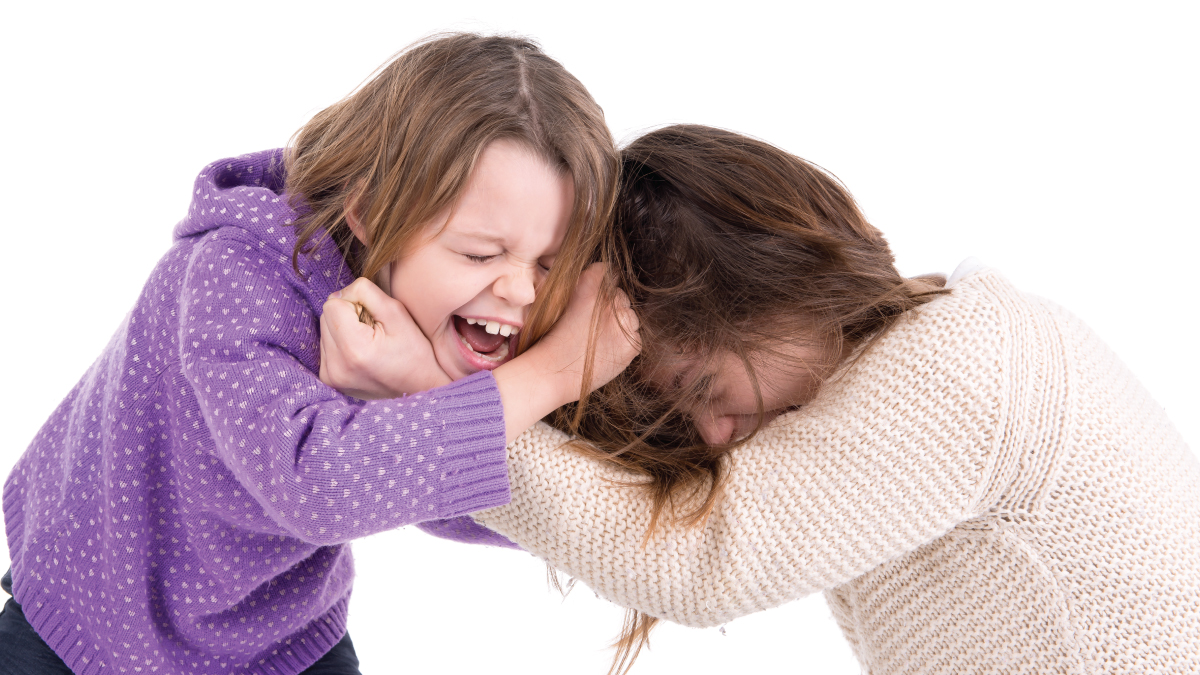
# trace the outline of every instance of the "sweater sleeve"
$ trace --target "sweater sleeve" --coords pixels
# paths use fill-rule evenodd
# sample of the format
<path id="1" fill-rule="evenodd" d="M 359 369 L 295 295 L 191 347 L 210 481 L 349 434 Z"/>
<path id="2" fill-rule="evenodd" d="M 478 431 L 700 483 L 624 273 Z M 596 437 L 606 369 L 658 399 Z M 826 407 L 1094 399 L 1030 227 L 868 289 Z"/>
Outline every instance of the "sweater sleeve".
<path id="1" fill-rule="evenodd" d="M 182 435 L 184 446 L 177 451 L 187 471 L 188 457 L 215 455 L 231 478 L 246 489 L 262 511 L 248 510 L 239 524 L 326 546 L 422 520 L 449 518 L 509 501 L 503 412 L 492 374 L 480 373 L 437 389 L 397 399 L 366 401 L 346 397 L 318 380 L 319 336 L 318 313 L 296 288 L 285 259 L 235 238 L 211 236 L 194 250 L 181 292 L 180 355 L 184 382 L 178 419 L 193 430 Z"/>
<path id="2" fill-rule="evenodd" d="M 1008 376 L 1013 340 L 1005 310 L 977 284 L 964 284 L 951 295 L 935 300 L 883 337 L 804 409 L 781 417 L 733 453 L 723 497 L 705 524 L 692 529 L 663 520 L 646 540 L 651 502 L 640 489 L 620 485 L 638 480 L 638 476 L 564 448 L 569 437 L 540 423 L 508 448 L 513 497 L 511 505 L 474 514 L 472 518 L 582 581 L 610 601 L 688 626 L 713 626 L 845 582 L 946 533 L 960 523 L 987 510 L 1007 474 L 998 460 L 1013 386 Z"/>
<path id="3" fill-rule="evenodd" d="M 462 516 L 455 518 L 424 521 L 416 524 L 416 527 L 426 533 L 436 537 L 462 543 L 476 544 L 521 550 L 519 546 L 505 537 L 490 530 L 478 524 L 468 516 Z"/>

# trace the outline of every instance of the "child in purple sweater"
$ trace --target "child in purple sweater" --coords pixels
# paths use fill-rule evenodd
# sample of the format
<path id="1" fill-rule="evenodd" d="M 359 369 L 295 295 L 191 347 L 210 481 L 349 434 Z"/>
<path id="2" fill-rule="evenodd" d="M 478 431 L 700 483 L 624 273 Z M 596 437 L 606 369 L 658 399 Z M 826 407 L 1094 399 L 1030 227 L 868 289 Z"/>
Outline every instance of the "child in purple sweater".
<path id="1" fill-rule="evenodd" d="M 320 113 L 297 134 L 292 147 L 218 161 L 200 172 L 188 214 L 174 229 L 175 240 L 110 344 L 39 432 L 4 484 L 3 501 L 12 566 L 4 587 L 13 594 L 0 617 L 0 673 L 101 672 L 179 674 L 358 672 L 344 628 L 353 572 L 349 540 L 407 524 L 448 519 L 509 501 L 505 444 L 542 416 L 619 373 L 637 351 L 618 326 L 632 319 L 607 290 L 598 265 L 615 189 L 617 159 L 602 113 L 579 82 L 531 43 L 513 38 L 452 35 L 420 43 L 402 54 L 353 95 Z M 333 388 L 368 371 L 383 379 L 344 395 Z M 594 314 L 598 338 L 588 340 Z"/>

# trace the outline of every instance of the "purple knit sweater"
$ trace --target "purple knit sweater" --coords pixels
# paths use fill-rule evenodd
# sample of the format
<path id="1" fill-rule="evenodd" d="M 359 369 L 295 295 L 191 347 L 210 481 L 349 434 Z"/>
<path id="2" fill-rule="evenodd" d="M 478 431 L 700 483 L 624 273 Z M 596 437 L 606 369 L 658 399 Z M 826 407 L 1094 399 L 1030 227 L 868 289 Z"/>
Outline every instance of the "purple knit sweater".
<path id="1" fill-rule="evenodd" d="M 429 392 L 398 399 L 365 402 L 345 397 L 318 381 L 319 314 L 326 297 L 352 280 L 337 249 L 327 243 L 300 258 L 300 275 L 291 266 L 295 213 L 286 205 L 280 150 L 214 162 L 197 177 L 191 210 L 174 232 L 176 238 L 108 347 L 44 425 L 5 482 L 3 500 L 16 598 L 39 634 L 77 674 L 106 672 L 171 674 L 298 673 L 328 651 L 344 634 L 353 570 L 348 540 L 412 523 L 453 517 L 509 502 L 504 423 L 495 380 L 486 371 Z M 502 544 L 504 540 L 463 519 L 432 525 L 443 536 Z"/>

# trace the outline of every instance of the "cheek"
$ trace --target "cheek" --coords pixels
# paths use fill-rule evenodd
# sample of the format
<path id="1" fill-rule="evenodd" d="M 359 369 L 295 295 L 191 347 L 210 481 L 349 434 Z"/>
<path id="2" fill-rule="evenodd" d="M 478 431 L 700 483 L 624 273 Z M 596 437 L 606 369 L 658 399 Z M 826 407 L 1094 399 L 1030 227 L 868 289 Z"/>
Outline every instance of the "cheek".
<path id="1" fill-rule="evenodd" d="M 423 269 L 418 260 L 406 260 L 400 263 L 394 263 L 391 278 L 391 296 L 401 303 L 412 319 L 427 337 L 444 315 L 440 309 L 445 303 L 440 300 L 445 290 L 436 277 L 432 277 Z"/>
<path id="2" fill-rule="evenodd" d="M 461 313 L 470 314 L 486 313 L 492 310 L 487 302 L 475 302 L 489 286 L 490 277 L 480 270 L 459 269 L 448 272 L 443 268 L 438 275 L 431 275 L 420 283 L 421 290 L 413 295 L 413 306 L 410 310 L 410 314 L 427 335 L 450 325 L 451 316 Z"/>
<path id="3" fill-rule="evenodd" d="M 723 414 L 739 416 L 758 414 L 759 406 L 754 389 L 748 379 L 727 387 L 719 398 L 713 401 L 713 407 L 718 414 Z M 771 391 L 767 389 L 765 383 L 760 382 L 763 410 L 770 410 L 774 403 Z"/>
<path id="4" fill-rule="evenodd" d="M 418 250 L 391 265 L 391 295 L 402 303 L 413 318 L 423 330 L 431 329 L 432 323 L 441 322 L 471 298 L 470 286 L 475 283 L 473 270 L 454 267 L 452 258 L 437 255 L 436 251 Z"/>
<path id="5" fill-rule="evenodd" d="M 760 379 L 764 411 L 781 411 L 810 402 L 819 387 L 819 380 L 812 372 L 783 365 L 775 367 L 774 372 L 770 372 Z M 751 391 L 750 396 L 751 405 L 753 403 L 753 395 Z"/>
<path id="6" fill-rule="evenodd" d="M 443 272 L 436 277 L 436 286 L 430 289 L 430 293 L 437 296 L 447 312 L 453 312 L 464 307 L 484 292 L 494 280 L 494 275 L 484 269 L 474 268 L 457 269 L 450 273 Z"/>

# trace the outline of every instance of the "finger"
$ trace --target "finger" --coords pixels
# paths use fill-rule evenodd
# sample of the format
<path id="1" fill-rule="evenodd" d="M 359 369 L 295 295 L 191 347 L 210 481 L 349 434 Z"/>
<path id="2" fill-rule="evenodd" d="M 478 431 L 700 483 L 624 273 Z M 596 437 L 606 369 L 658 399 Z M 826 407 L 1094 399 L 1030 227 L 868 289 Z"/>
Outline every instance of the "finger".
<path id="1" fill-rule="evenodd" d="M 331 323 L 324 314 L 321 319 L 321 334 L 319 342 L 319 363 L 318 376 L 319 380 L 330 387 L 337 388 L 340 369 L 339 359 L 341 354 L 337 341 L 330 327 Z"/>
<path id="2" fill-rule="evenodd" d="M 319 359 L 318 378 L 324 384 L 329 385 L 330 381 L 328 375 L 328 360 L 326 346 L 326 339 L 324 331 L 322 329 L 322 336 L 319 342 Z"/>
<path id="3" fill-rule="evenodd" d="M 636 353 L 640 353 L 642 349 L 642 337 L 640 333 L 640 323 L 636 314 L 630 309 L 623 318 L 622 325 L 623 329 L 631 347 Z"/>
<path id="4" fill-rule="evenodd" d="M 628 306 L 616 311 L 616 319 L 623 333 L 632 341 L 638 338 L 640 327 L 640 322 L 636 313 Z"/>
<path id="5" fill-rule="evenodd" d="M 364 304 L 353 303 L 357 309 L 357 315 L 359 322 L 365 324 L 373 326 L 376 322 L 370 312 Z"/>
<path id="6" fill-rule="evenodd" d="M 375 297 L 374 293 L 381 292 L 375 284 L 370 280 L 364 277 L 358 277 L 352 283 L 345 287 L 338 293 L 338 297 L 343 300 L 350 302 L 357 302 L 361 303 L 369 301 Z"/>
<path id="7" fill-rule="evenodd" d="M 327 326 L 334 335 L 342 332 L 349 326 L 360 323 L 359 317 L 360 304 L 331 296 L 322 307 L 322 320 L 326 322 Z"/>
<path id="8" fill-rule="evenodd" d="M 367 316 L 371 316 L 375 322 L 387 324 L 402 319 L 403 306 L 393 298 L 368 279 L 360 277 L 341 291 L 341 299 L 356 306 L 365 310 Z"/>

